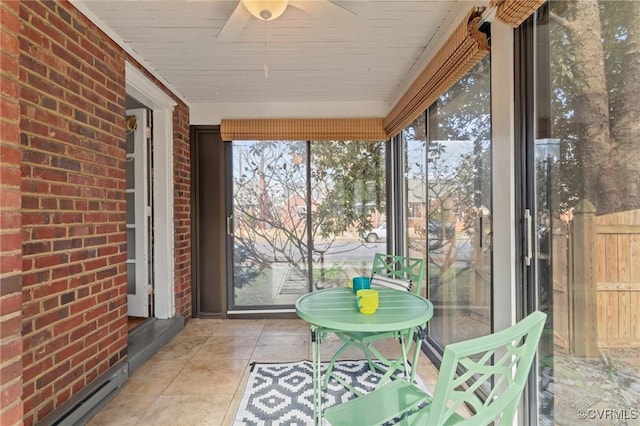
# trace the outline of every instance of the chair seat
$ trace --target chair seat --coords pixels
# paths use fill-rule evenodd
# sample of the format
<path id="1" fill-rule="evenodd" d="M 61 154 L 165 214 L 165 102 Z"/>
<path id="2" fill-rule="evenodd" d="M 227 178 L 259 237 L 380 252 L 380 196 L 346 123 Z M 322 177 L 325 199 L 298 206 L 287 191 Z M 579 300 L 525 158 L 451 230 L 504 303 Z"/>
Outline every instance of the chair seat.
<path id="1" fill-rule="evenodd" d="M 417 387 L 403 379 L 398 379 L 379 387 L 370 393 L 341 404 L 335 405 L 325 410 L 324 416 L 332 426 L 378 425 L 393 419 L 407 412 L 417 409 L 421 402 L 429 403 L 431 399 L 429 395 Z"/>

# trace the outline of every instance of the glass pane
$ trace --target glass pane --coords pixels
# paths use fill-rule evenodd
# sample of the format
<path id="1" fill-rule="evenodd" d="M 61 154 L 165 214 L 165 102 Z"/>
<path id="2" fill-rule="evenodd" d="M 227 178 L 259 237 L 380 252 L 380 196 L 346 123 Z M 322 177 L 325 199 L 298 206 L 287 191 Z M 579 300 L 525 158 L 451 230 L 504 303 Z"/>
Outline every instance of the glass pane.
<path id="1" fill-rule="evenodd" d="M 127 259 L 135 261 L 136 257 L 136 237 L 135 228 L 129 228 L 126 230 L 127 240 Z"/>
<path id="2" fill-rule="evenodd" d="M 233 145 L 233 207 L 234 227 L 233 302 L 235 306 L 253 306 L 292 305 L 299 296 L 308 291 L 308 246 L 306 206 L 307 202 L 307 142 L 253 141 L 235 141 Z"/>
<path id="3" fill-rule="evenodd" d="M 341 141 L 319 141 L 311 143 L 311 186 L 312 224 L 311 233 L 313 244 L 313 279 L 315 288 L 346 286 L 349 279 L 355 276 L 370 275 L 374 253 L 386 251 L 386 240 L 387 236 L 385 202 L 386 198 L 385 171 L 385 142 Z"/>
<path id="4" fill-rule="evenodd" d="M 638 60 L 640 1 L 592 1 L 576 2 L 554 1 L 549 3 L 549 13 L 553 18 L 538 26 L 539 49 L 550 49 L 537 58 L 537 123 L 534 160 L 536 254 L 535 277 L 540 308 L 549 313 L 547 336 L 540 349 L 540 416 L 543 424 L 570 425 L 589 423 L 598 424 L 634 424 L 639 421 L 640 381 L 640 273 L 640 111 L 638 100 L 640 89 L 640 64 Z"/>
<path id="5" fill-rule="evenodd" d="M 427 158 L 427 205 L 428 217 L 425 234 L 427 245 L 428 273 L 428 295 L 435 308 L 434 317 L 429 323 L 429 336 L 440 349 L 447 344 L 491 333 L 491 304 L 492 282 L 491 248 L 491 167 L 490 90 L 490 62 L 488 56 L 441 97 L 428 111 Z"/>
<path id="6" fill-rule="evenodd" d="M 126 223 L 129 225 L 135 225 L 135 193 L 129 191 L 126 195 Z"/>
<path id="7" fill-rule="evenodd" d="M 386 251 L 385 172 L 385 142 L 337 141 L 297 142 L 272 141 L 268 142 L 244 141 L 233 143 L 234 251 L 233 293 L 235 306 L 258 306 L 293 305 L 299 296 L 313 289 L 347 285 L 351 277 L 370 274 L 374 253 Z M 307 166 L 308 158 L 312 158 L 310 171 Z"/>
<path id="8" fill-rule="evenodd" d="M 127 154 L 133 154 L 135 150 L 135 143 L 134 132 L 135 128 L 132 130 L 127 132 L 126 139 L 126 150 Z M 136 120 L 136 116 L 127 116 L 127 119 Z M 126 124 L 129 125 L 129 123 Z M 136 126 L 135 123 L 134 126 Z"/>
<path id="9" fill-rule="evenodd" d="M 127 157 L 126 164 L 126 188 L 129 189 L 135 189 L 135 157 L 131 156 Z"/>
<path id="10" fill-rule="evenodd" d="M 409 256 L 419 258 L 426 258 L 427 252 L 427 241 L 429 236 L 427 232 L 427 151 L 425 114 L 422 114 L 403 130 L 404 151 L 406 156 L 404 177 L 405 181 L 406 195 L 407 228 L 405 232 L 407 240 Z M 426 284 L 422 283 L 422 294 L 426 295 Z"/>
<path id="11" fill-rule="evenodd" d="M 135 284 L 136 280 L 136 270 L 135 263 L 127 263 L 127 294 L 135 295 L 136 293 L 136 288 Z"/>

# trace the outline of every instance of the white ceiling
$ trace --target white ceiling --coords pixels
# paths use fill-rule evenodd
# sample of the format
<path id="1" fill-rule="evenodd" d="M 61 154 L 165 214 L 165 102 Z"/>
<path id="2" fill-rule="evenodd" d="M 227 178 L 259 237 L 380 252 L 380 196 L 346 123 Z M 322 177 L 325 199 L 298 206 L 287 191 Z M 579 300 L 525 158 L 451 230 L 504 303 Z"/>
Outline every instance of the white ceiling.
<path id="1" fill-rule="evenodd" d="M 333 1 L 358 15 L 352 26 L 339 25 L 329 19 L 311 15 L 290 5 L 281 17 L 267 22 L 265 55 L 265 23 L 251 17 L 236 40 L 223 42 L 215 38 L 238 4 L 238 0 L 228 1 L 203 1 L 183 0 L 153 1 L 73 0 L 74 4 L 126 50 L 142 63 L 190 106 L 191 124 L 217 124 L 221 118 L 379 116 L 385 116 L 451 31 L 471 8 L 484 2 L 448 0 Z M 266 80 L 263 69 L 265 62 L 269 70 Z"/>

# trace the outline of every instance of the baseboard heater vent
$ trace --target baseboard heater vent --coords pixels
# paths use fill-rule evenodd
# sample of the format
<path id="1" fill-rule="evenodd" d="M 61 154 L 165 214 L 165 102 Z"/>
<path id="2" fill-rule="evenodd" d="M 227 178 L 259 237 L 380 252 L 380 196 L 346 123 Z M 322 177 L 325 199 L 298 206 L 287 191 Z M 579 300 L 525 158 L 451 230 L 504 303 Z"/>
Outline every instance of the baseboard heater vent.
<path id="1" fill-rule="evenodd" d="M 128 381 L 129 375 L 128 362 L 123 362 L 113 367 L 59 407 L 44 418 L 38 425 L 53 426 L 75 426 L 84 424 L 113 397 L 118 389 Z"/>

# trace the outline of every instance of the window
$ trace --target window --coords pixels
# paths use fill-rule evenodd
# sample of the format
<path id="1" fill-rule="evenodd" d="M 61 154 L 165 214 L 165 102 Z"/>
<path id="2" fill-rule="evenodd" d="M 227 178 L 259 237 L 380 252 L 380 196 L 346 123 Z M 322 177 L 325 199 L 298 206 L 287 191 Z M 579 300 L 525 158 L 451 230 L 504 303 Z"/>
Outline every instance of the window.
<path id="1" fill-rule="evenodd" d="M 426 111 L 426 186 L 425 190 L 427 215 L 421 224 L 422 248 L 428 260 L 428 296 L 435 308 L 434 316 L 429 323 L 429 340 L 440 352 L 446 344 L 492 333 L 492 272 L 491 169 L 490 58 L 486 57 Z"/>

